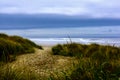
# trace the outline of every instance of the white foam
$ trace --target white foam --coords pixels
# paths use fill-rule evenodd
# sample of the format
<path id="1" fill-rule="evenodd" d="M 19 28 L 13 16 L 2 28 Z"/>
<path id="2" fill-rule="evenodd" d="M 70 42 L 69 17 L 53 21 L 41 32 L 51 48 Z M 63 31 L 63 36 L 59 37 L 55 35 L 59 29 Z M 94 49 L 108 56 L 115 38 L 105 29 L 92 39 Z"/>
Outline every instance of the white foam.
<path id="1" fill-rule="evenodd" d="M 33 41 L 38 44 L 47 45 L 47 44 L 50 45 L 62 44 L 70 42 L 70 41 L 79 43 L 84 44 L 96 43 L 101 44 L 106 44 L 120 46 L 120 38 L 70 38 L 72 39 L 66 38 L 30 38 L 31 41 Z"/>

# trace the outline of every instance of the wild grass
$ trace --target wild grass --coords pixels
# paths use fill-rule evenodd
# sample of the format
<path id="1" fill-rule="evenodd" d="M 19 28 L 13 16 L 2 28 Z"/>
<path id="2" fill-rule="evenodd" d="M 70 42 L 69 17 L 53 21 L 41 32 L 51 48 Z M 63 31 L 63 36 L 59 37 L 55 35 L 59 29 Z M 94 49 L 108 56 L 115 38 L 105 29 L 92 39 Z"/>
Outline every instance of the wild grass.
<path id="1" fill-rule="evenodd" d="M 42 49 L 42 47 L 37 45 L 29 40 L 18 36 L 9 36 L 5 34 L 0 34 L 0 75 L 0 80 L 119 80 L 120 78 L 120 48 L 118 47 L 106 45 L 91 44 L 87 45 L 70 42 L 72 43 L 67 44 L 59 45 L 61 44 L 55 45 L 57 46 L 52 47 L 52 54 L 55 56 L 62 55 L 60 56 L 65 56 L 65 58 L 69 57 L 71 58 L 75 58 L 75 61 L 71 62 L 71 67 L 69 64 L 68 67 L 66 67 L 70 69 L 62 70 L 62 69 L 58 71 L 56 69 L 56 72 L 48 71 L 48 75 L 49 74 L 46 78 L 46 75 L 43 74 L 43 76 L 31 70 L 32 69 L 28 67 L 30 66 L 24 67 L 14 67 L 10 65 L 8 64 L 10 63 L 3 63 L 13 61 L 15 60 L 16 56 L 25 53 L 32 53 L 34 52 L 34 48 L 38 48 Z M 46 66 L 48 62 L 49 64 L 50 62 L 49 57 L 46 58 L 48 59 L 44 61 L 45 63 Z M 51 64 L 51 70 L 56 68 L 55 65 Z M 39 63 L 40 66 L 43 66 L 42 68 L 47 69 L 44 65 L 44 64 Z M 59 62 L 53 59 L 52 61 L 55 63 L 59 63 Z M 65 67 L 64 64 L 61 68 Z M 19 64 L 22 65 L 26 65 L 24 64 Z"/>
<path id="2" fill-rule="evenodd" d="M 12 65 L 7 64 L 3 66 L 0 66 L 0 80 L 41 80 L 40 76 L 38 76 L 35 72 L 31 71 L 28 67 L 20 67 L 22 68 L 14 67 L 10 66 Z M 22 63 L 21 65 L 23 65 Z"/>
<path id="3" fill-rule="evenodd" d="M 27 39 L 17 36 L 10 36 L 6 34 L 0 33 L 0 80 L 38 80 L 41 78 L 39 77 L 38 79 L 38 75 L 35 74 L 37 73 L 31 72 L 31 70 L 27 68 L 29 67 L 23 68 L 18 68 L 16 67 L 12 68 L 12 66 L 8 63 L 11 62 L 15 61 L 17 56 L 22 54 L 33 53 L 35 52 L 35 48 L 43 49 L 42 46 L 37 45 L 33 42 Z M 24 66 L 24 64 L 19 64 L 22 65 Z"/>
<path id="4" fill-rule="evenodd" d="M 75 67 L 74 65 L 74 69 L 71 70 L 71 75 L 69 75 L 69 79 L 67 80 L 118 80 L 120 77 L 120 48 L 112 46 L 107 45 L 103 45 L 93 44 L 87 45 L 75 43 L 69 43 L 71 44 L 66 44 L 60 45 L 60 44 L 53 47 L 52 50 L 54 55 L 60 55 L 67 56 L 76 57 L 78 61 L 78 65 L 77 63 Z"/>
<path id="5" fill-rule="evenodd" d="M 33 49 L 36 48 L 42 49 L 42 47 L 37 45 L 31 41 L 27 39 L 21 38 L 23 37 L 15 36 L 9 36 L 5 34 L 1 33 L 0 36 L 0 61 L 2 61 L 6 62 L 15 60 L 16 55 L 18 55 L 26 53 L 34 53 L 35 50 Z"/>
<path id="6" fill-rule="evenodd" d="M 1 62 L 0 71 L 0 80 L 53 80 L 51 79 L 56 80 L 63 80 L 67 79 L 67 77 L 69 72 L 69 66 L 67 65 L 71 65 L 71 64 L 73 60 L 74 59 L 70 57 L 58 56 L 53 56 L 52 54 L 48 53 L 52 51 L 47 48 L 43 48 L 47 51 L 43 52 L 43 50 L 38 50 L 35 54 L 29 54 L 19 55 L 21 56 L 17 57 L 17 60 L 11 63 L 6 63 L 8 64 L 4 63 L 3 66 Z M 42 53 L 40 52 L 42 51 Z M 68 71 L 66 71 L 67 69 Z M 38 53 L 39 52 L 41 53 Z M 65 75 L 67 76 L 64 76 Z"/>

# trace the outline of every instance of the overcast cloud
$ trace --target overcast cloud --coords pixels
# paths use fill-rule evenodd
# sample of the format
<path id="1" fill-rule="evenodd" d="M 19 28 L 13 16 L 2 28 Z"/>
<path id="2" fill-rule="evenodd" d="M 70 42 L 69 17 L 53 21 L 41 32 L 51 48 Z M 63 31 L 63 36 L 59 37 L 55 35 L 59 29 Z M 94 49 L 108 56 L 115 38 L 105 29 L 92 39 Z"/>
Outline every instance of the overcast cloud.
<path id="1" fill-rule="evenodd" d="M 42 14 L 40 13 L 45 14 L 43 13 L 50 14 L 48 13 L 53 14 L 57 14 L 72 15 L 70 16 L 75 15 L 84 15 L 92 17 L 96 17 L 100 18 L 98 17 L 114 18 L 120 18 L 120 0 L 0 0 L 0 13 L 6 13 L 11 14 L 15 13 L 30 14 Z"/>

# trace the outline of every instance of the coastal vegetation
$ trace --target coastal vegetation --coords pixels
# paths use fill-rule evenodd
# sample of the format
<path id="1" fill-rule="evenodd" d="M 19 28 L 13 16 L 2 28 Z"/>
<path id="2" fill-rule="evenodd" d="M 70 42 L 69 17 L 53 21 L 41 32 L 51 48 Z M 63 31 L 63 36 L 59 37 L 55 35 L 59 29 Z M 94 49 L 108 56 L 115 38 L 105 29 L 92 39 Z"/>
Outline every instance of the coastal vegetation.
<path id="1" fill-rule="evenodd" d="M 68 79 L 71 80 L 118 80 L 120 77 L 120 48 L 112 46 L 106 45 L 91 44 L 87 45 L 76 43 L 69 43 L 71 44 L 66 44 L 60 45 L 60 44 L 53 47 L 52 50 L 54 55 L 61 55 L 65 56 L 76 57 L 76 58 L 78 61 L 78 63 L 74 66 L 72 72 L 71 70 L 71 74 L 70 74 Z"/>
<path id="2" fill-rule="evenodd" d="M 95 43 L 91 44 L 85 44 L 73 43 L 71 39 L 70 43 L 64 44 L 59 44 L 52 47 L 44 47 L 44 51 L 43 48 L 41 46 L 37 45 L 31 41 L 27 39 L 17 36 L 11 36 L 4 34 L 1 33 L 0 36 L 0 80 L 119 80 L 120 78 L 120 48 L 118 47 L 107 45 L 100 45 Z"/>
<path id="3" fill-rule="evenodd" d="M 31 41 L 27 39 L 17 36 L 9 36 L 5 34 L 1 33 L 0 34 L 0 61 L 8 62 L 11 61 L 15 60 L 16 55 L 18 55 L 28 53 L 34 53 L 35 52 L 34 48 L 37 48 L 42 49 L 42 47 L 37 45 Z"/>

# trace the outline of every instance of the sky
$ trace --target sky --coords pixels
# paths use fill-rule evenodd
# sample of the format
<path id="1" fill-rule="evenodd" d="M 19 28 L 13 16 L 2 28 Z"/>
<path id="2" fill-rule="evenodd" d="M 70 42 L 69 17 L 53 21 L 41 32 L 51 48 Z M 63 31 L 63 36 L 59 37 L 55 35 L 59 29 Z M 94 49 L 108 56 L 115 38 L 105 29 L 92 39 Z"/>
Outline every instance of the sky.
<path id="1" fill-rule="evenodd" d="M 59 14 L 73 16 L 77 15 L 77 16 L 81 15 L 79 16 L 85 16 L 99 18 L 120 18 L 120 0 L 0 0 L 0 13 L 5 14 L 3 13 L 8 14 Z"/>

